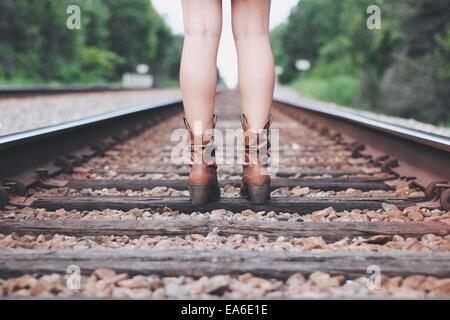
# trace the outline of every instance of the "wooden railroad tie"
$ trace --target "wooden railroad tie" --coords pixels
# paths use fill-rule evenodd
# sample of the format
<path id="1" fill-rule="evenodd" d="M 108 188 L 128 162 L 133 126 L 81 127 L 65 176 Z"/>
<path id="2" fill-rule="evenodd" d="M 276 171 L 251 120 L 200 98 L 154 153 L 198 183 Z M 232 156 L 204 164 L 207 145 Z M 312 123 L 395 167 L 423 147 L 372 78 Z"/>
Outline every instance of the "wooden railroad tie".
<path id="1" fill-rule="evenodd" d="M 256 276 L 272 278 L 286 278 L 295 273 L 310 274 L 317 271 L 328 273 L 332 275 L 344 275 L 349 278 L 361 276 L 367 276 L 367 268 L 371 265 L 377 265 L 384 276 L 406 276 L 418 274 L 440 277 L 450 277 L 450 254 L 446 252 L 407 252 L 395 250 L 372 253 L 354 252 L 330 252 L 326 253 L 304 252 L 265 252 L 230 250 L 197 250 L 175 249 L 166 250 L 154 249 L 102 249 L 38 250 L 20 249 L 11 250 L 3 249 L 0 253 L 0 276 L 12 276 L 27 273 L 37 273 L 41 274 L 56 273 L 65 273 L 68 266 L 77 265 L 83 274 L 89 274 L 98 268 L 110 268 L 120 273 L 139 274 L 157 274 L 163 276 L 184 276 L 199 277 L 225 274 L 236 275 L 249 272 Z"/>
<path id="2" fill-rule="evenodd" d="M 118 190 L 136 190 L 151 189 L 155 187 L 163 187 L 172 188 L 178 190 L 188 190 L 188 184 L 186 179 L 176 179 L 172 180 L 72 180 L 63 185 L 68 188 L 79 190 L 88 188 L 92 189 L 115 188 Z M 313 189 L 343 191 L 351 188 L 364 191 L 375 190 L 392 190 L 392 187 L 380 181 L 349 181 L 329 180 L 301 179 L 273 178 L 271 184 L 271 189 L 273 190 L 284 187 L 308 187 Z M 230 185 L 239 188 L 241 181 L 238 179 L 229 179 L 219 181 L 221 188 Z"/>
<path id="3" fill-rule="evenodd" d="M 183 237 L 192 234 L 206 235 L 213 231 L 222 236 L 231 236 L 237 234 L 256 237 L 261 235 L 273 240 L 281 236 L 287 239 L 303 237 L 321 237 L 328 242 L 338 241 L 344 238 L 367 237 L 379 235 L 387 236 L 374 241 L 380 243 L 389 241 L 392 236 L 397 235 L 404 237 L 421 237 L 427 234 L 434 234 L 440 236 L 447 236 L 450 231 L 450 225 L 437 222 L 339 222 L 328 223 L 324 222 L 258 221 L 246 221 L 220 220 L 205 218 L 175 218 L 170 220 L 164 219 L 119 220 L 0 220 L 0 233 L 5 234 L 32 235 L 37 236 L 42 234 L 47 235 L 60 234 L 79 237 L 88 236 L 127 236 L 131 238 L 137 238 L 143 235 L 152 236 L 179 236 Z"/>
<path id="4" fill-rule="evenodd" d="M 118 174 L 138 175 L 155 174 L 166 174 L 175 173 L 181 176 L 185 176 L 189 175 L 189 170 L 187 170 L 187 165 L 183 166 L 183 168 L 172 166 L 174 165 L 168 165 L 167 167 L 171 167 L 172 169 L 162 167 L 166 167 L 163 163 L 157 166 L 161 168 L 159 170 L 131 169 L 120 168 L 107 170 L 103 169 L 94 169 L 90 171 L 90 173 L 99 174 L 106 174 L 112 171 Z M 350 176 L 365 174 L 370 175 L 361 170 L 292 170 L 281 170 L 274 174 L 278 177 L 285 177 L 283 178 L 291 177 L 296 175 L 305 176 L 321 176 L 325 175 L 333 177 L 337 177 L 349 175 Z M 223 168 L 219 168 L 218 173 L 237 174 L 236 172 L 231 172 Z M 362 181 L 371 181 L 366 179 L 370 179 L 375 177 L 369 177 L 365 178 L 361 177 Z M 354 181 L 354 179 L 359 179 L 360 177 L 351 177 L 350 181 Z"/>
<path id="5" fill-rule="evenodd" d="M 418 199 L 396 198 L 345 198 L 331 197 L 323 198 L 319 197 L 315 198 L 311 197 L 275 197 L 263 204 L 254 204 L 247 200 L 242 198 L 223 198 L 218 202 L 211 202 L 201 205 L 196 205 L 192 204 L 188 197 L 146 197 L 124 196 L 87 196 L 73 197 L 44 197 L 22 205 L 37 208 L 43 208 L 49 210 L 56 210 L 60 209 L 85 211 L 113 209 L 127 211 L 135 208 L 142 209 L 150 208 L 156 210 L 161 210 L 167 208 L 185 213 L 200 212 L 205 212 L 220 209 L 224 209 L 234 212 L 240 212 L 249 209 L 257 212 L 264 211 L 287 212 L 305 214 L 332 207 L 337 211 L 351 210 L 356 209 L 365 209 L 376 210 L 382 207 L 382 203 L 392 204 L 401 209 L 414 205 Z M 11 203 L 11 205 L 21 206 L 21 203 Z"/>

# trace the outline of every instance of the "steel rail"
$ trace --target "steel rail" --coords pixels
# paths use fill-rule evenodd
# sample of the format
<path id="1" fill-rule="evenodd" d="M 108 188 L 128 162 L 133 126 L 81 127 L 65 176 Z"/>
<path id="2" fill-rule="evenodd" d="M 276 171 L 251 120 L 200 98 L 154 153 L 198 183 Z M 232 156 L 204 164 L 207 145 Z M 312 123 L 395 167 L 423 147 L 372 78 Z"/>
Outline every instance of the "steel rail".
<path id="1" fill-rule="evenodd" d="M 132 88 L 124 87 L 119 84 L 108 84 L 86 85 L 75 85 L 37 85 L 15 86 L 0 86 L 0 97 L 17 96 L 44 95 L 48 95 L 70 93 L 85 93 L 90 92 L 113 91 L 131 91 L 148 90 L 152 88 Z"/>
<path id="2" fill-rule="evenodd" d="M 146 112 L 150 110 L 182 103 L 181 98 L 174 98 L 147 105 L 129 107 L 115 111 L 89 117 L 41 128 L 34 129 L 2 136 L 0 136 L 0 150 L 11 147 L 11 146 L 28 142 L 48 136 L 62 133 L 68 130 L 72 130 L 90 125 L 100 124 L 110 120 L 128 116 L 139 113 Z"/>
<path id="3" fill-rule="evenodd" d="M 165 119 L 169 115 L 182 110 L 182 101 L 180 97 L 146 105 L 131 107 L 112 112 L 65 123 L 0 137 L 0 206 L 5 203 L 5 189 L 13 194 L 22 195 L 26 193 L 27 188 L 34 185 L 44 178 L 50 176 L 54 176 L 62 172 L 70 171 L 72 167 L 96 155 L 102 154 L 105 150 L 117 143 L 126 139 Z"/>
<path id="4" fill-rule="evenodd" d="M 444 136 L 432 134 L 398 125 L 388 123 L 366 116 L 335 109 L 318 102 L 311 102 L 300 99 L 276 98 L 275 103 L 292 116 L 316 127 L 320 127 L 334 132 L 341 133 L 347 137 L 364 145 L 368 152 L 375 157 L 387 159 L 393 162 L 399 160 L 399 166 L 392 170 L 401 177 L 415 181 L 420 187 L 424 188 L 434 181 L 450 181 L 450 139 Z"/>
<path id="5" fill-rule="evenodd" d="M 309 101 L 301 100 L 294 100 L 286 98 L 278 98 L 274 101 L 290 105 L 317 113 L 320 113 L 327 116 L 331 116 L 342 120 L 349 121 L 392 134 L 398 136 L 402 137 L 408 140 L 414 141 L 450 152 L 450 138 L 445 136 L 409 128 L 401 125 L 396 125 L 376 119 L 370 117 L 365 115 L 354 113 L 348 110 L 348 112 L 333 108 L 320 103 L 313 103 Z"/>

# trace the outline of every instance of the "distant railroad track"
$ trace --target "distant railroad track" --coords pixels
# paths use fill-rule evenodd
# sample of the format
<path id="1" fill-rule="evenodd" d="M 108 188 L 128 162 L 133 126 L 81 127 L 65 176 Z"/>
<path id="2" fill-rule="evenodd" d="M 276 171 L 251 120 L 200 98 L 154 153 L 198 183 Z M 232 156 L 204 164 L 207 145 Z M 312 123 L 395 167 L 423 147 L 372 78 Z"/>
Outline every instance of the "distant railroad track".
<path id="1" fill-rule="evenodd" d="M 124 87 L 119 84 L 114 85 L 112 84 L 101 84 L 97 85 L 42 85 L 8 86 L 0 86 L 0 97 L 23 97 L 49 95 L 59 94 L 76 93 L 83 93 L 96 92 L 109 91 L 107 92 L 116 91 L 144 90 L 148 90 L 150 88 L 130 88 Z"/>
<path id="2" fill-rule="evenodd" d="M 99 268 L 108 268 L 132 277 L 151 274 L 161 277 L 193 277 L 195 281 L 214 281 L 216 275 L 235 277 L 241 282 L 246 272 L 270 281 L 282 281 L 281 297 L 292 297 L 288 280 L 302 272 L 313 291 L 316 271 L 338 278 L 336 286 L 346 295 L 344 281 L 364 276 L 369 265 L 377 265 L 386 277 L 433 276 L 444 282 L 450 278 L 450 218 L 446 212 L 450 210 L 450 139 L 381 122 L 365 117 L 330 109 L 318 104 L 281 100 L 274 101 L 275 128 L 280 130 L 280 169 L 273 178 L 272 199 L 265 205 L 254 205 L 238 196 L 240 165 L 219 165 L 222 193 L 222 201 L 198 207 L 190 203 L 186 189 L 188 164 L 174 165 L 171 161 L 171 131 L 181 126 L 182 101 L 173 100 L 144 107 L 129 109 L 79 121 L 0 138 L 0 196 L 4 210 L 0 214 L 0 235 L 14 235 L 9 242 L 0 240 L 0 277 L 12 278 L 31 273 L 36 279 L 48 273 L 63 274 L 68 265 L 77 264 L 85 277 L 93 275 L 100 281 Z M 223 121 L 230 128 L 239 128 L 237 95 L 231 91 L 218 94 L 219 130 Z M 233 296 L 238 289 L 227 283 L 206 293 L 218 297 Z M 143 284 L 149 298 L 157 296 L 158 288 Z M 84 244 L 90 241 L 92 248 L 77 250 L 77 244 Z M 122 285 L 113 283 L 109 295 L 115 297 L 114 289 Z M 166 297 L 186 297 L 169 294 L 161 283 Z M 116 243 L 112 248 L 108 241 L 122 236 Z M 73 238 L 56 240 L 58 234 Z M 112 254 L 103 251 L 98 248 L 114 250 Z M 239 253 L 230 252 L 231 244 Z M 429 236 L 437 240 L 431 246 Z M 266 290 L 263 297 L 276 289 Z M 203 276 L 210 277 L 206 280 L 197 280 Z M 234 243 L 236 237 L 244 238 Z"/>

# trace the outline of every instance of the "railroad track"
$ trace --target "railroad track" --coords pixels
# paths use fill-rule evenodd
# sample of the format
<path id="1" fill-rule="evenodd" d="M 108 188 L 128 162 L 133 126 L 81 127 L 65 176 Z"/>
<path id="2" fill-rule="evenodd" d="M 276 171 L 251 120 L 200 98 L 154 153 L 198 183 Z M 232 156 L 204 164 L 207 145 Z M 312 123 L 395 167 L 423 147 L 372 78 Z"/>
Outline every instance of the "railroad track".
<path id="1" fill-rule="evenodd" d="M 130 88 L 124 87 L 119 84 L 115 85 L 109 84 L 99 84 L 97 85 L 45 85 L 13 86 L 0 86 L 0 97 L 28 97 L 32 96 L 53 95 L 58 94 L 77 93 L 100 92 L 105 91 L 109 92 L 114 91 L 147 90 L 149 88 Z"/>
<path id="2" fill-rule="evenodd" d="M 274 105 L 274 129 L 279 132 L 279 140 L 273 146 L 274 161 L 279 169 L 273 171 L 272 199 L 264 205 L 255 205 L 239 197 L 239 146 L 217 148 L 222 195 L 221 201 L 201 206 L 191 205 L 186 188 L 189 165 L 180 160 L 174 149 L 179 143 L 173 131 L 181 127 L 181 100 L 167 102 L 88 119 L 78 122 L 1 138 L 0 178 L 2 176 L 0 229 L 0 297 L 14 296 L 60 298 L 98 297 L 129 298 L 323 298 L 450 297 L 450 216 L 449 212 L 450 146 L 448 139 L 381 123 L 359 116 L 327 110 L 323 106 L 277 100 Z M 221 132 L 239 128 L 239 101 L 236 92 L 223 92 L 217 96 L 218 127 Z M 73 289 L 66 284 L 80 271 L 81 286 Z M 379 271 L 380 277 L 370 277 Z"/>

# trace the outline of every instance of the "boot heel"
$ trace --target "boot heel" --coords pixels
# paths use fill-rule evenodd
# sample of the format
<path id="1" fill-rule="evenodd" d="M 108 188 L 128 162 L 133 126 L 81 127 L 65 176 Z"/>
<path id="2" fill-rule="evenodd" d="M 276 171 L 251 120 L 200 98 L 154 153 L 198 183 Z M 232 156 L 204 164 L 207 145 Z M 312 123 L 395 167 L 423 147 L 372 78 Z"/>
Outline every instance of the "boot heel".
<path id="1" fill-rule="evenodd" d="M 207 203 L 209 199 L 210 193 L 210 186 L 208 185 L 189 185 L 189 191 L 190 197 L 192 204 L 197 204 L 199 205 Z"/>
<path id="2" fill-rule="evenodd" d="M 261 185 L 248 185 L 248 193 L 250 200 L 253 204 L 261 204 L 265 203 L 269 198 L 270 200 L 270 184 L 265 184 Z"/>
<path id="3" fill-rule="evenodd" d="M 210 187 L 210 188 L 209 200 L 212 202 L 216 202 L 220 201 L 220 196 L 221 192 L 219 184 L 217 183 Z"/>
<path id="4" fill-rule="evenodd" d="M 245 184 L 241 182 L 240 189 L 240 195 L 245 198 L 248 198 L 249 196 L 248 190 L 248 186 Z"/>

